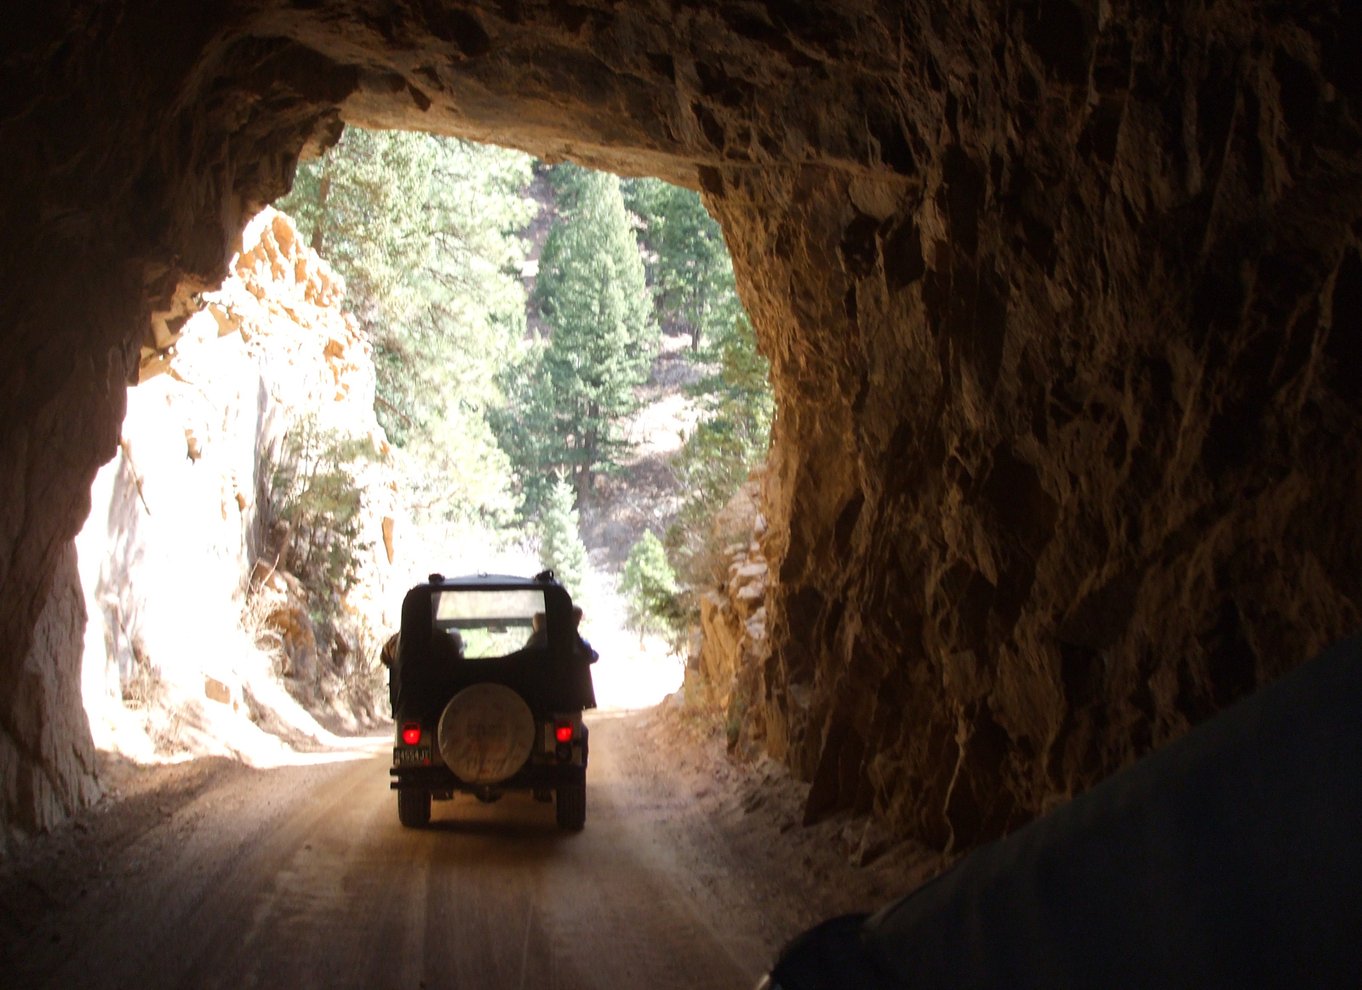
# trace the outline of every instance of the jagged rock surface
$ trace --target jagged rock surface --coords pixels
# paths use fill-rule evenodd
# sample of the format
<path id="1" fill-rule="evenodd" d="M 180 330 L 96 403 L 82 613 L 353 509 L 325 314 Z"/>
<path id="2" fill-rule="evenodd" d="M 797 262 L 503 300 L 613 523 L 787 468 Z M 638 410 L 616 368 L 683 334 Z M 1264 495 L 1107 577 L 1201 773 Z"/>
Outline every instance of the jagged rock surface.
<path id="1" fill-rule="evenodd" d="M 24 834 L 55 823 L 96 798 L 100 792 L 95 777 L 95 754 L 86 714 L 80 703 L 81 687 L 79 640 L 86 615 L 73 546 L 59 549 L 52 592 L 38 620 L 27 656 L 11 675 L 10 689 L 0 695 L 0 716 L 7 731 L 0 734 L 0 805 L 8 824 L 0 828 L 0 854 L 5 851 L 10 833 Z"/>
<path id="2" fill-rule="evenodd" d="M 930 843 L 962 849 L 1012 826 L 1169 737 L 1359 624 L 1362 316 L 1362 160 L 1358 126 L 1362 16 L 1344 0 L 1297 6 L 1232 0 L 1146 9 L 1135 4 L 659 3 L 205 3 L 91 2 L 14 12 L 0 51 L 0 142 L 7 150 L 0 398 L 0 682 L 12 693 L 96 466 L 113 454 L 125 380 L 172 343 L 192 293 L 216 285 L 243 220 L 285 188 L 295 155 L 332 139 L 341 120 L 439 130 L 697 185 L 727 231 L 744 297 L 772 365 L 779 410 L 766 496 L 769 654 L 752 695 L 773 747 L 814 783 L 824 807 L 873 808 Z"/>
<path id="3" fill-rule="evenodd" d="M 748 708 L 757 698 L 757 672 L 769 653 L 766 635 L 766 603 L 769 568 L 761 546 L 765 535 L 765 520 L 760 511 L 760 480 L 754 479 L 744 484 L 715 519 L 713 527 L 716 537 L 750 534 L 749 542 L 729 544 L 722 555 L 723 580 L 714 588 L 704 591 L 699 598 L 699 629 L 687 670 L 696 674 L 709 704 L 726 710 L 730 726 L 735 728 L 749 720 L 745 735 L 749 742 L 765 742 L 764 726 L 751 724 Z M 738 742 L 735 734 L 729 742 Z"/>
<path id="4" fill-rule="evenodd" d="M 320 660 L 303 592 L 295 579 L 259 558 L 265 549 L 261 509 L 281 440 L 305 415 L 342 434 L 369 440 L 379 456 L 386 444 L 372 411 L 375 374 L 368 341 L 340 306 L 345 283 L 298 240 L 291 219 L 268 208 L 249 223 L 224 283 L 182 327 L 175 345 L 144 367 L 144 383 L 130 390 L 116 457 L 99 472 L 91 491 L 92 511 L 76 541 L 69 574 L 60 572 L 57 594 L 50 596 L 19 689 L 8 694 L 12 722 L 41 758 L 5 760 L 4 807 L 13 829 L 28 833 L 52 824 L 96 792 L 90 721 L 103 745 L 128 745 L 124 703 L 152 712 L 169 691 L 190 707 L 212 701 L 245 715 L 244 688 L 270 674 L 270 663 L 243 632 L 239 623 L 249 574 L 260 573 L 260 623 L 277 631 L 288 676 L 311 678 Z M 367 544 L 382 548 L 386 473 L 377 463 L 370 479 Z M 161 729 L 154 744 L 169 755 L 185 750 L 186 742 Z M 378 558 L 365 569 L 382 577 Z M 76 663 L 53 663 L 74 653 Z M 202 732 L 191 741 L 202 750 Z"/>

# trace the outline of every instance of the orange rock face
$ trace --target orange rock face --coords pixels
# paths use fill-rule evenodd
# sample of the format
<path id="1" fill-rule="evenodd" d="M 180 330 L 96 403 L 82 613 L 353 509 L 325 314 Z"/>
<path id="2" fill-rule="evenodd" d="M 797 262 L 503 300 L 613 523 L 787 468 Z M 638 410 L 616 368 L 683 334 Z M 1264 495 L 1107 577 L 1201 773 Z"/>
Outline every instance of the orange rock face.
<path id="1" fill-rule="evenodd" d="M 769 743 L 815 784 L 811 815 L 844 806 L 878 810 L 897 828 L 957 850 L 991 837 L 1082 788 L 1357 626 L 1362 595 L 1362 386 L 1361 17 L 1343 0 L 1295 7 L 1246 0 L 1177 6 L 1155 18 L 1128 4 L 875 4 L 386 4 L 382 15 L 353 0 L 174 5 L 91 1 L 18 14 L 0 45 L 0 145 L 7 150 L 0 302 L 0 686 L 0 732 L 23 761 L 41 761 L 20 711 L 70 708 L 70 689 L 27 701 L 15 673 L 30 654 L 60 549 L 79 524 L 92 471 L 108 455 L 137 350 L 171 343 L 189 295 L 218 281 L 244 218 L 285 189 L 296 155 L 334 139 L 341 121 L 434 129 L 698 186 L 724 227 L 779 397 L 774 451 L 766 488 L 766 656 L 750 690 Z"/>

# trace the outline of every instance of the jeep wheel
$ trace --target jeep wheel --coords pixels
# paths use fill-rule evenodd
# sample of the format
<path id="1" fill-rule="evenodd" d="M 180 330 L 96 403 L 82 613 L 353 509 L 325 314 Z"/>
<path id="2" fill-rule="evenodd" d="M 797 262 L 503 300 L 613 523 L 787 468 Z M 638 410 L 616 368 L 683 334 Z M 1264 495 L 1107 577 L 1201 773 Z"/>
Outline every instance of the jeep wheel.
<path id="1" fill-rule="evenodd" d="M 586 815 L 586 791 L 584 783 L 559 785 L 556 790 L 556 816 L 558 827 L 567 830 L 580 830 L 584 827 Z"/>
<path id="2" fill-rule="evenodd" d="M 398 794 L 398 815 L 400 823 L 406 827 L 413 828 L 426 826 L 430 822 L 431 812 L 431 796 L 428 791 L 412 789 L 399 789 Z"/>

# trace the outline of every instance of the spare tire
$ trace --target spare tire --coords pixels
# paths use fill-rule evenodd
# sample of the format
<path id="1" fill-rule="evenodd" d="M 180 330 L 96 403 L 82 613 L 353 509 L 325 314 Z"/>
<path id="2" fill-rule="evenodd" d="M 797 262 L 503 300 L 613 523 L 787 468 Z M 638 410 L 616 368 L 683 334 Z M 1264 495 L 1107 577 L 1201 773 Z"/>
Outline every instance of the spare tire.
<path id="1" fill-rule="evenodd" d="M 472 784 L 495 784 L 510 778 L 522 768 L 531 755 L 536 735 L 534 716 L 526 703 L 513 689 L 500 684 L 484 683 L 470 686 L 459 692 L 446 706 L 438 723 L 437 740 L 440 754 L 451 771 L 462 781 Z"/>

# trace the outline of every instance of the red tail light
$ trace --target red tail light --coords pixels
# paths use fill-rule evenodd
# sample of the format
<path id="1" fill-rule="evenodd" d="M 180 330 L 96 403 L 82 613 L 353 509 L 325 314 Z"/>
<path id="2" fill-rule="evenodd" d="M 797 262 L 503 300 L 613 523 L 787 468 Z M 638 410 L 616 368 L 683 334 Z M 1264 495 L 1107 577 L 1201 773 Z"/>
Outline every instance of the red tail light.
<path id="1" fill-rule="evenodd" d="M 401 737 L 403 743 L 408 746 L 416 746 L 421 740 L 422 732 L 419 723 L 405 723 L 402 728 Z"/>
<path id="2" fill-rule="evenodd" d="M 568 743 L 572 741 L 574 736 L 574 726 L 570 723 L 560 723 L 555 726 L 555 738 L 558 743 Z"/>

